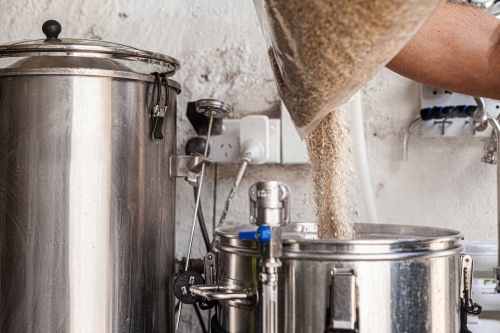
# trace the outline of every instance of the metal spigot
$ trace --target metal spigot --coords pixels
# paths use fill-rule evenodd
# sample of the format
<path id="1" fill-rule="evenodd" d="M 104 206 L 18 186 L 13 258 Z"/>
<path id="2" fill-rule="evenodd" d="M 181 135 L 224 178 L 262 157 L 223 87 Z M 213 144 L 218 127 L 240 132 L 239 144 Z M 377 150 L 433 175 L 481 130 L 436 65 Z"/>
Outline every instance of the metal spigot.
<path id="1" fill-rule="evenodd" d="M 290 190 L 287 184 L 276 181 L 260 182 L 253 185 L 249 190 L 250 204 L 250 219 L 251 223 L 259 225 L 258 231 L 240 232 L 239 239 L 259 241 L 259 255 L 260 259 L 259 264 L 262 269 L 259 278 L 261 285 L 261 295 L 260 299 L 261 313 L 261 333 L 278 333 L 278 306 L 277 302 L 278 298 L 278 269 L 282 264 L 280 259 L 282 255 L 282 226 L 289 224 L 290 220 Z"/>
<path id="2" fill-rule="evenodd" d="M 484 147 L 485 153 L 481 161 L 485 163 L 492 164 L 497 164 L 497 141 L 496 136 L 494 131 L 492 131 L 492 133 L 490 137 L 486 142 Z"/>

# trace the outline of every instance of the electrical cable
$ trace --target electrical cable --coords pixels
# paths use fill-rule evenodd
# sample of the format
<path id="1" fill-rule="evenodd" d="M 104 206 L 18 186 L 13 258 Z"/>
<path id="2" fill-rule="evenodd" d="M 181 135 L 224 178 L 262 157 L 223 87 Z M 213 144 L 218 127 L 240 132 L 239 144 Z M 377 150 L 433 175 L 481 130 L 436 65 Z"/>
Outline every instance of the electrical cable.
<path id="1" fill-rule="evenodd" d="M 202 209 L 201 202 L 198 209 L 197 216 L 200 225 L 200 229 L 204 240 L 207 252 L 211 251 L 211 243 L 210 239 L 205 222 Z M 193 187 L 195 200 L 196 200 L 198 193 L 198 187 Z"/>
<path id="2" fill-rule="evenodd" d="M 217 222 L 216 221 L 216 217 L 217 197 L 217 191 L 218 171 L 218 165 L 217 162 L 214 166 L 214 177 L 213 196 L 213 230 L 215 230 Z"/>
<path id="3" fill-rule="evenodd" d="M 166 73 L 161 73 L 160 76 L 161 77 L 163 82 L 162 82 L 165 86 L 165 109 L 167 109 L 169 101 L 169 90 L 168 79 L 166 75 Z"/>
<path id="4" fill-rule="evenodd" d="M 156 90 L 157 96 L 156 101 L 156 105 L 158 105 L 160 104 L 161 96 L 161 91 L 160 74 L 157 72 L 152 73 L 152 74 L 155 78 L 154 84 L 153 87 L 153 97 L 155 93 L 155 88 Z"/>
<path id="5" fill-rule="evenodd" d="M 209 309 L 208 312 L 208 333 L 211 333 L 211 309 Z"/>
<path id="6" fill-rule="evenodd" d="M 197 304 L 193 304 L 197 316 L 203 333 L 208 333 L 203 317 L 201 313 L 200 309 L 199 309 Z"/>
<path id="7" fill-rule="evenodd" d="M 229 209 L 230 203 L 234 196 L 248 164 L 251 160 L 252 156 L 252 154 L 248 152 L 245 152 L 243 156 L 243 161 L 238 173 L 237 177 L 229 194 L 224 207 L 221 218 L 217 227 L 221 227 L 223 224 L 226 218 Z"/>

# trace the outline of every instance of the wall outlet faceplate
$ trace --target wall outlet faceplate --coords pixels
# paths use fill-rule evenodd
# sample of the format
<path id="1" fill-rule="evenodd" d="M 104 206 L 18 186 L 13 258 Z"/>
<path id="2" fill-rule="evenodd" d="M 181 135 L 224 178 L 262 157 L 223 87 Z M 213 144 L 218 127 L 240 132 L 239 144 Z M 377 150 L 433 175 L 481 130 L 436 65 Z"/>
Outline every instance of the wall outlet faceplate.
<path id="1" fill-rule="evenodd" d="M 239 133 L 240 121 L 231 119 L 223 119 L 223 130 L 222 134 L 218 135 L 211 136 L 210 141 L 210 153 L 208 157 L 217 163 L 234 163 L 238 161 L 240 157 L 240 146 Z"/>
<path id="2" fill-rule="evenodd" d="M 240 129 L 241 119 L 223 119 L 223 132 L 219 135 L 211 136 L 210 141 L 211 150 L 208 157 L 216 163 L 237 163 L 241 162 Z M 280 119 L 269 119 L 269 155 L 267 161 L 264 163 L 281 163 L 281 134 Z"/>

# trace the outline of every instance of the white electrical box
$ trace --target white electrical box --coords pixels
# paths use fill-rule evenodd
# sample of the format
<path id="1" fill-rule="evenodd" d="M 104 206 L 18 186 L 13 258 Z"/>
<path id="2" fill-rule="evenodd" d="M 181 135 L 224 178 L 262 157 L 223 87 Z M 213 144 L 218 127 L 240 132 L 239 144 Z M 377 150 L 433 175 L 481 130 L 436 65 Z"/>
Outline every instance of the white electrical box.
<path id="1" fill-rule="evenodd" d="M 223 132 L 219 135 L 212 135 L 210 138 L 210 151 L 208 157 L 217 163 L 235 163 L 239 161 L 240 155 L 240 142 L 239 138 L 240 124 L 240 120 L 227 119 L 223 119 Z"/>

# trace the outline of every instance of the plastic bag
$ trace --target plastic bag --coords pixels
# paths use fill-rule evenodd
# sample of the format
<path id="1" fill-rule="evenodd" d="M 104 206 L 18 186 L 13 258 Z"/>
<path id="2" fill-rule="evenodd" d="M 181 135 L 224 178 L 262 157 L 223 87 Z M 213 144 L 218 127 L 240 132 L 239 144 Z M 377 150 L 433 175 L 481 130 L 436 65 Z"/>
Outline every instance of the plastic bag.
<path id="1" fill-rule="evenodd" d="M 253 0 L 268 47 L 269 55 L 280 96 L 285 104 L 302 139 L 313 130 L 325 116 L 338 106 L 343 104 L 388 62 L 396 55 L 445 0 Z"/>

